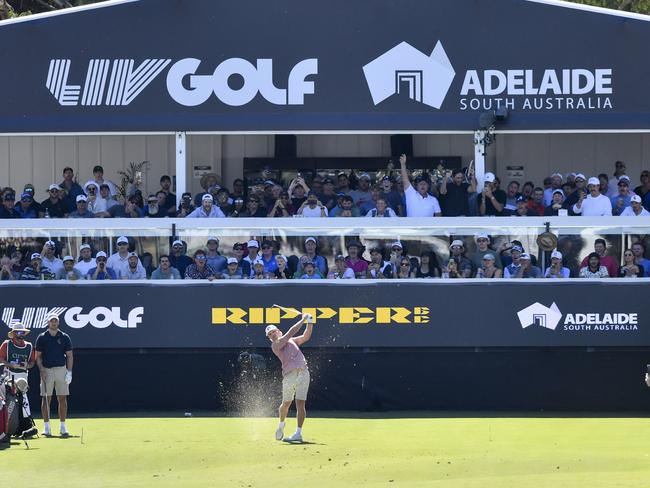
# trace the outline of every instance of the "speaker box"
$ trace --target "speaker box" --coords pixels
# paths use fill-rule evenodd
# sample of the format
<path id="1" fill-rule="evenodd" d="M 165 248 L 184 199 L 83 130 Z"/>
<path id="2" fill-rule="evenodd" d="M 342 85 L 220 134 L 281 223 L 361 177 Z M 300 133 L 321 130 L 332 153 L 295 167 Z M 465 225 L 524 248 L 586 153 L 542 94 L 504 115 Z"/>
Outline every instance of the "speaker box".
<path id="1" fill-rule="evenodd" d="M 294 135 L 275 135 L 275 158 L 297 158 L 297 137 Z"/>
<path id="2" fill-rule="evenodd" d="M 395 157 L 404 154 L 409 157 L 413 157 L 413 138 L 411 134 L 400 134 L 391 136 L 390 140 L 391 144 L 391 156 Z"/>

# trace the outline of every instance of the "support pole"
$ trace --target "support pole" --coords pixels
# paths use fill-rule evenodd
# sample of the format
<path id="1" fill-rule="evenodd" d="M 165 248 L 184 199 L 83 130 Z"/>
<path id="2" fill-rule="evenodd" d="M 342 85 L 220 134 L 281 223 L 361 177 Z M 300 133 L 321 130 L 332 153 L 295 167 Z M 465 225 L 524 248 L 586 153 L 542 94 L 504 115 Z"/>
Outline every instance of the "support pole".
<path id="1" fill-rule="evenodd" d="M 488 131 L 486 130 L 476 130 L 474 133 L 474 154 L 475 174 L 477 181 L 477 190 L 480 194 L 484 186 L 485 165 L 486 149 L 486 142 L 485 142 Z"/>
<path id="2" fill-rule="evenodd" d="M 187 185 L 186 178 L 187 171 L 186 150 L 186 132 L 176 132 L 175 137 L 175 147 L 176 169 L 176 202 L 177 208 L 180 206 L 182 194 L 186 192 Z"/>

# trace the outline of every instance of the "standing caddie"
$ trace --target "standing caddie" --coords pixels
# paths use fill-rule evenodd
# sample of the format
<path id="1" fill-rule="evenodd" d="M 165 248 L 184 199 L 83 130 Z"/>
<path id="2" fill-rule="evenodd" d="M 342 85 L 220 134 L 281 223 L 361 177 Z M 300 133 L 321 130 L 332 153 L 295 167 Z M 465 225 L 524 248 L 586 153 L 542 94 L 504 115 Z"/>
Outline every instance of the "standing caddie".
<path id="1" fill-rule="evenodd" d="M 276 433 L 276 439 L 291 442 L 302 442 L 302 428 L 306 415 L 305 407 L 310 380 L 310 376 L 306 360 L 299 347 L 310 339 L 313 327 L 313 316 L 303 313 L 301 319 L 284 334 L 274 325 L 268 325 L 265 330 L 266 335 L 272 343 L 272 351 L 280 359 L 282 366 L 282 402 L 279 408 L 279 423 Z M 295 397 L 297 414 L 297 428 L 294 434 L 284 439 L 285 418 Z M 293 337 L 306 321 L 307 325 L 305 331 L 301 336 Z"/>
<path id="2" fill-rule="evenodd" d="M 35 346 L 36 352 L 36 363 L 40 372 L 41 381 L 40 388 L 42 400 L 41 407 L 44 423 L 43 436 L 51 436 L 50 419 L 50 401 L 55 391 L 58 402 L 58 411 L 60 422 L 60 435 L 66 438 L 69 434 L 65 425 L 67 414 L 67 397 L 69 393 L 69 386 L 72 381 L 73 355 L 71 339 L 67 334 L 59 330 L 59 320 L 57 315 L 51 314 L 47 316 L 48 329 L 37 337 Z"/>
<path id="3" fill-rule="evenodd" d="M 34 366 L 35 362 L 35 354 L 33 345 L 24 339 L 31 331 L 19 323 L 14 323 L 11 328 L 8 334 L 8 340 L 5 340 L 0 346 L 0 362 L 5 364 L 14 382 L 21 378 L 28 381 L 28 370 Z M 23 413 L 25 417 L 31 416 L 31 413 L 27 395 L 24 395 L 23 404 Z"/>

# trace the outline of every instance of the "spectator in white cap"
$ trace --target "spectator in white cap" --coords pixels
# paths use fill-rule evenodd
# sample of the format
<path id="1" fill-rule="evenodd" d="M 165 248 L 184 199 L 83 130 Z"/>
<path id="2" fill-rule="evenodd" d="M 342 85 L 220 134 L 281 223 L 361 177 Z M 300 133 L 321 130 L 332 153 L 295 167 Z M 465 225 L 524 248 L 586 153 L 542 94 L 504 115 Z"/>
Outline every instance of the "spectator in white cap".
<path id="1" fill-rule="evenodd" d="M 504 278 L 514 278 L 521 277 L 521 271 L 522 266 L 521 257 L 524 248 L 517 243 L 513 243 L 513 244 L 510 248 L 510 255 L 511 263 L 505 266 L 503 270 L 503 274 Z"/>
<path id="2" fill-rule="evenodd" d="M 586 186 L 587 180 L 583 173 L 576 173 L 574 179 L 575 190 L 569 194 L 565 193 L 564 196 L 564 201 L 562 207 L 570 211 L 572 216 L 573 214 L 571 208 L 578 202 L 581 193 L 586 193 Z"/>
<path id="3" fill-rule="evenodd" d="M 74 266 L 81 274 L 84 278 L 88 273 L 88 271 L 92 268 L 96 267 L 96 262 L 92 255 L 91 245 L 85 243 L 80 246 L 79 251 L 79 255 L 80 259 Z"/>
<path id="4" fill-rule="evenodd" d="M 209 236 L 207 242 L 207 250 L 206 254 L 207 264 L 211 266 L 218 274 L 220 274 L 225 271 L 227 263 L 226 257 L 222 256 L 219 252 L 219 239 L 215 236 Z"/>
<path id="5" fill-rule="evenodd" d="M 622 178 L 627 179 L 629 185 L 629 178 L 626 174 L 626 164 L 622 161 L 615 161 L 615 170 L 611 178 L 610 177 L 608 183 L 607 196 L 612 197 L 616 195 L 619 191 L 618 184 Z"/>
<path id="6" fill-rule="evenodd" d="M 228 257 L 226 264 L 226 269 L 222 273 L 221 277 L 224 279 L 245 279 L 242 268 L 239 266 L 239 262 L 237 258 L 233 257 Z"/>
<path id="7" fill-rule="evenodd" d="M 610 199 L 600 193 L 600 181 L 594 177 L 588 179 L 588 187 L 589 195 L 585 196 L 581 191 L 578 202 L 573 207 L 573 213 L 584 216 L 607 216 L 612 215 L 612 205 Z"/>
<path id="8" fill-rule="evenodd" d="M 94 218 L 94 213 L 88 210 L 88 198 L 84 195 L 78 195 L 76 198 L 76 210 L 72 212 L 67 216 L 70 218 Z"/>
<path id="9" fill-rule="evenodd" d="M 429 194 L 429 181 L 425 178 L 417 178 L 414 182 L 417 189 L 411 184 L 406 166 L 406 155 L 402 154 L 399 159 L 401 167 L 401 177 L 403 185 L 406 203 L 406 217 L 426 217 L 441 216 L 442 212 L 437 198 Z"/>
<path id="10" fill-rule="evenodd" d="M 107 256 L 105 252 L 101 251 L 96 254 L 95 260 L 96 262 L 96 267 L 90 269 L 86 275 L 86 279 L 93 280 L 115 280 L 119 278 L 114 270 L 107 266 Z"/>
<path id="11" fill-rule="evenodd" d="M 66 217 L 68 212 L 68 207 L 62 196 L 60 187 L 56 184 L 50 184 L 48 190 L 49 198 L 43 201 L 40 205 L 39 217 L 62 218 Z"/>
<path id="12" fill-rule="evenodd" d="M 84 186 L 85 187 L 90 183 L 95 183 L 98 187 L 105 183 L 109 187 L 111 195 L 116 196 L 118 195 L 117 186 L 113 182 L 109 180 L 104 178 L 104 171 L 102 165 L 95 165 L 93 168 L 93 173 L 94 179 L 88 181 Z"/>
<path id="13" fill-rule="evenodd" d="M 201 199 L 201 206 L 197 208 L 188 215 L 187 214 L 187 218 L 225 218 L 225 216 L 221 210 L 218 206 L 214 205 L 214 201 L 212 195 L 206 192 Z"/>
<path id="14" fill-rule="evenodd" d="M 182 277 L 184 277 L 186 269 L 190 265 L 194 262 L 190 257 L 185 254 L 185 243 L 179 239 L 173 240 L 171 252 L 169 256 L 171 266 L 177 269 Z"/>
<path id="15" fill-rule="evenodd" d="M 503 215 L 507 197 L 504 191 L 496 188 L 495 184 L 496 176 L 490 172 L 484 174 L 484 187 L 482 191 L 478 196 L 477 201 L 479 209 L 479 214 L 483 216 L 499 216 Z"/>
<path id="16" fill-rule="evenodd" d="M 520 258 L 521 267 L 518 274 L 517 278 L 542 278 L 542 273 L 540 268 L 532 264 L 531 256 L 527 253 L 523 252 L 525 253 L 521 253 Z"/>
<path id="17" fill-rule="evenodd" d="M 642 205 L 642 201 L 640 195 L 632 195 L 630 199 L 630 205 L 621 212 L 620 216 L 650 216 L 650 212 L 647 211 Z"/>
<path id="18" fill-rule="evenodd" d="M 84 276 L 79 270 L 74 267 L 75 261 L 73 257 L 68 255 L 63 258 L 63 268 L 56 272 L 56 280 L 79 280 L 84 278 Z"/>
<path id="19" fill-rule="evenodd" d="M 397 274 L 399 270 L 401 260 L 403 256 L 404 252 L 403 244 L 399 241 L 395 241 L 391 244 L 390 251 L 390 257 L 389 262 L 391 265 L 393 275 Z"/>
<path id="20" fill-rule="evenodd" d="M 550 183 L 551 183 L 550 187 L 545 189 L 544 194 L 544 205 L 547 206 L 551 205 L 553 191 L 557 189 L 561 189 L 563 182 L 563 174 L 555 172 L 551 175 L 550 179 Z"/>
<path id="21" fill-rule="evenodd" d="M 31 262 L 30 266 L 25 267 L 21 275 L 20 280 L 47 280 L 54 279 L 55 275 L 52 271 L 42 265 L 42 261 L 40 253 L 33 253 L 31 256 Z"/>
<path id="22" fill-rule="evenodd" d="M 473 269 L 477 269 L 483 265 L 483 259 L 486 254 L 492 254 L 494 257 L 494 264 L 498 269 L 502 269 L 502 264 L 500 255 L 493 250 L 490 246 L 491 242 L 490 236 L 486 233 L 480 233 L 475 236 L 476 250 L 471 259 Z"/>
<path id="23" fill-rule="evenodd" d="M 181 275 L 177 269 L 171 266 L 170 259 L 168 255 L 164 254 L 159 257 L 159 267 L 152 272 L 151 279 L 159 280 L 162 279 L 181 279 Z"/>
<path id="24" fill-rule="evenodd" d="M 252 274 L 251 279 L 270 279 L 271 275 L 270 273 L 265 272 L 264 267 L 264 263 L 259 255 L 252 263 Z"/>
<path id="25" fill-rule="evenodd" d="M 129 264 L 128 260 L 130 255 L 129 250 L 129 239 L 125 236 L 119 236 L 116 242 L 118 251 L 109 257 L 107 263 L 107 267 L 113 270 L 118 278 L 121 278 L 127 275 Z M 138 257 L 138 263 L 141 268 L 142 266 Z"/>
<path id="26" fill-rule="evenodd" d="M 465 250 L 463 241 L 459 239 L 454 239 L 450 245 L 450 257 L 448 263 L 443 268 L 444 277 L 455 278 L 470 278 L 472 275 L 472 264 L 470 260 L 464 256 Z"/>
<path id="27" fill-rule="evenodd" d="M 544 215 L 547 216 L 558 216 L 560 211 L 565 208 L 564 201 L 565 194 L 563 190 L 559 189 L 555 189 L 553 192 L 553 198 L 551 204 L 545 208 Z"/>
<path id="28" fill-rule="evenodd" d="M 495 259 L 496 261 L 495 253 L 489 252 L 483 255 L 481 265 L 477 267 L 476 278 L 502 278 L 502 270 L 498 269 L 495 265 Z"/>
<path id="29" fill-rule="evenodd" d="M 143 280 L 147 279 L 145 267 L 141 263 L 138 256 L 135 252 L 129 252 L 127 259 L 128 266 L 126 270 L 122 271 L 119 277 L 120 279 L 129 280 Z"/>
<path id="30" fill-rule="evenodd" d="M 93 212 L 98 212 L 107 210 L 105 202 L 101 202 L 100 191 L 99 185 L 92 181 L 86 183 L 81 194 L 87 196 L 88 209 Z M 75 203 L 74 208 L 70 211 L 74 211 L 76 208 L 76 196 L 74 202 Z"/>
<path id="31" fill-rule="evenodd" d="M 562 262 L 563 256 L 561 252 L 554 250 L 551 254 L 551 262 L 550 266 L 546 268 L 544 275 L 545 278 L 570 278 L 570 270 L 566 267 L 564 267 Z"/>
<path id="32" fill-rule="evenodd" d="M 252 239 L 247 242 L 248 255 L 242 259 L 247 263 L 250 269 L 249 276 L 252 276 L 254 272 L 253 267 L 253 262 L 257 260 L 260 246 L 258 240 Z M 243 269 L 245 265 L 242 265 Z"/>
<path id="33" fill-rule="evenodd" d="M 610 198 L 612 205 L 612 214 L 619 217 L 625 209 L 630 206 L 632 197 L 634 194 L 630 189 L 630 179 L 624 175 L 619 178 L 617 186 L 618 186 L 618 191 Z"/>
<path id="34" fill-rule="evenodd" d="M 56 274 L 59 270 L 63 268 L 63 261 L 55 256 L 56 246 L 55 242 L 51 240 L 46 241 L 40 254 L 42 261 L 42 267 L 48 269 L 52 274 Z"/>
<path id="35" fill-rule="evenodd" d="M 315 237 L 312 236 L 305 238 L 304 245 L 305 252 L 304 257 L 309 261 L 313 262 L 321 274 L 323 276 L 327 276 L 328 270 L 328 264 L 326 259 L 322 256 L 317 253 L 317 241 Z M 298 271 L 303 271 L 300 267 Z"/>
<path id="36" fill-rule="evenodd" d="M 277 268 L 274 274 L 276 279 L 292 279 L 292 275 L 288 267 L 288 261 L 285 255 L 277 254 L 275 257 Z"/>

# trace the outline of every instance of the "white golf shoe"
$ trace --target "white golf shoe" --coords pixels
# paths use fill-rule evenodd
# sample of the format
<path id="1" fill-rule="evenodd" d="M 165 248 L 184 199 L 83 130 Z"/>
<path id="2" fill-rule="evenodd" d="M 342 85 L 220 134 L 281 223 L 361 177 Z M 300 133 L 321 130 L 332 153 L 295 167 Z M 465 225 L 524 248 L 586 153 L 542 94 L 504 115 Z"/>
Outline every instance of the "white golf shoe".
<path id="1" fill-rule="evenodd" d="M 284 431 L 283 427 L 278 427 L 275 433 L 275 439 L 279 441 L 283 440 L 284 435 Z"/>
<path id="2" fill-rule="evenodd" d="M 303 439 L 301 434 L 297 432 L 292 435 L 291 436 L 284 439 L 285 442 L 303 442 Z"/>
<path id="3" fill-rule="evenodd" d="M 60 436 L 63 437 L 67 437 L 70 435 L 65 426 L 61 426 L 60 429 Z"/>

